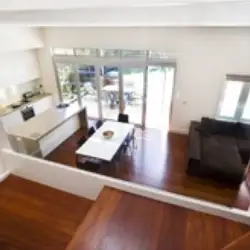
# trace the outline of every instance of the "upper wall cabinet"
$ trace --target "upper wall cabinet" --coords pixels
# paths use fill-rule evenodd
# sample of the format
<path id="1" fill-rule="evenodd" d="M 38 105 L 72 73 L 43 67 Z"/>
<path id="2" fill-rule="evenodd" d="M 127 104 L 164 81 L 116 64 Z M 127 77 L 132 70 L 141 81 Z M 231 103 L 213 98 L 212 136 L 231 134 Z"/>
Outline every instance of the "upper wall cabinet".
<path id="1" fill-rule="evenodd" d="M 0 53 L 4 53 L 12 51 L 20 51 L 34 49 L 40 48 L 44 46 L 43 42 L 41 38 L 40 30 L 38 29 L 26 27 L 4 26 L 0 26 Z"/>
<path id="2" fill-rule="evenodd" d="M 40 77 L 39 67 L 38 64 L 35 51 L 29 51 L 12 52 L 5 54 L 0 54 L 0 87 L 6 87 L 14 84 L 18 84 L 28 82 Z"/>

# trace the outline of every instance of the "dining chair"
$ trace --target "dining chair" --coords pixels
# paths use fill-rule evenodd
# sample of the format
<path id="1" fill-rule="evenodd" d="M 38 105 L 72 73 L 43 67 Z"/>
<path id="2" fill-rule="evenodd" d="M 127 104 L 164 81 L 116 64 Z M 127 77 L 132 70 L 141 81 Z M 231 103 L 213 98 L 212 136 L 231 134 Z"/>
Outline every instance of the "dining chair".
<path id="1" fill-rule="evenodd" d="M 102 120 L 98 120 L 95 125 L 96 129 L 100 128 L 102 126 L 103 122 Z"/>
<path id="2" fill-rule="evenodd" d="M 87 140 L 87 137 L 85 136 L 83 136 L 78 140 L 77 145 L 78 148 L 82 146 Z"/>
<path id="3" fill-rule="evenodd" d="M 134 128 L 131 134 L 127 136 L 127 137 L 124 142 L 123 149 L 125 153 L 129 147 L 130 150 L 132 154 L 133 152 L 133 150 L 137 148 L 135 133 L 135 128 Z"/>
<path id="4" fill-rule="evenodd" d="M 116 119 L 120 122 L 127 123 L 129 123 L 129 115 L 120 113 L 118 116 L 118 119 Z"/>
<path id="5" fill-rule="evenodd" d="M 100 168 L 103 162 L 99 159 L 95 159 L 82 156 L 76 155 L 76 167 L 80 169 L 93 172 L 97 172 Z"/>
<path id="6" fill-rule="evenodd" d="M 92 136 L 95 132 L 95 130 L 94 126 L 93 126 L 89 128 L 88 131 L 88 137 Z"/>

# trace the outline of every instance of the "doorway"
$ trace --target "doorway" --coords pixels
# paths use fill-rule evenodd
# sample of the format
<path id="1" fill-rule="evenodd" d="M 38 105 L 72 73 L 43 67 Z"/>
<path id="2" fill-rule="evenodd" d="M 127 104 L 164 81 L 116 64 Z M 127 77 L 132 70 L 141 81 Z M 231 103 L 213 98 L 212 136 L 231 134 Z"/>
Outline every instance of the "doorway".
<path id="1" fill-rule="evenodd" d="M 145 126 L 147 128 L 153 128 L 158 129 L 164 131 L 168 131 L 169 127 L 169 121 L 171 108 L 172 96 L 174 84 L 174 79 L 175 69 L 174 67 L 158 66 L 154 66 L 150 65 L 148 68 L 147 75 L 146 98 L 146 103 Z"/>

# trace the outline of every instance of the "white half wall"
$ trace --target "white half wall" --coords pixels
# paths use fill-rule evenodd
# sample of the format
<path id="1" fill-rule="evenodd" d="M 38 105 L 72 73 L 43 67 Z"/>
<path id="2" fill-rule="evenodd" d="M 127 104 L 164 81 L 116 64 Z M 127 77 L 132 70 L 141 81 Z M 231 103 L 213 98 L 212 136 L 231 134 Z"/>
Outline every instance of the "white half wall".
<path id="1" fill-rule="evenodd" d="M 198 120 L 203 116 L 209 116 L 213 117 L 216 113 L 217 105 L 222 89 L 224 83 L 225 75 L 229 73 L 234 74 L 250 74 L 250 28 L 187 28 L 133 27 L 108 28 L 58 27 L 44 29 L 44 40 L 47 49 L 51 47 L 101 48 L 120 49 L 149 49 L 168 52 L 170 56 L 175 58 L 177 63 L 177 70 L 175 92 L 173 96 L 173 111 L 170 125 L 170 129 L 174 131 L 187 132 L 188 127 L 190 120 Z M 55 86 L 54 72 L 51 68 L 51 60 L 48 56 L 40 55 L 44 82 L 48 90 L 57 91 Z"/>
<path id="2" fill-rule="evenodd" d="M 93 200 L 95 200 L 104 186 L 112 187 L 124 191 L 152 199 L 202 212 L 222 217 L 228 219 L 241 222 L 246 224 L 250 224 L 250 216 L 249 212 L 231 208 L 200 200 L 149 187 L 100 175 L 80 170 L 67 166 L 24 155 L 12 151 L 7 149 L 2 150 L 3 161 L 6 169 L 10 172 L 20 177 L 27 179 L 58 189 Z"/>

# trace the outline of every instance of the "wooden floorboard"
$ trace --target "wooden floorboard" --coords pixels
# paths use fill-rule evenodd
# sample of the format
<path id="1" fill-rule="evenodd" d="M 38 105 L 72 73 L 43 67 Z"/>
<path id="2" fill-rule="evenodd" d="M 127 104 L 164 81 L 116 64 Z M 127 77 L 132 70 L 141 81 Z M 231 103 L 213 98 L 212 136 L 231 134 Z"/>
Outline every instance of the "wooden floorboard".
<path id="1" fill-rule="evenodd" d="M 98 173 L 108 176 L 149 186 L 192 197 L 239 209 L 247 210 L 250 204 L 250 196 L 247 188 L 244 182 L 238 188 L 232 187 L 229 185 L 215 182 L 210 180 L 206 180 L 189 176 L 186 174 L 187 162 L 187 154 L 188 136 L 177 134 L 166 134 L 154 129 L 147 129 L 145 130 L 137 129 L 136 133 L 137 143 L 137 149 L 131 154 L 129 153 L 123 156 L 120 162 L 118 172 L 114 166 L 106 166 L 99 170 Z M 82 135 L 80 130 L 64 142 L 45 159 L 75 167 L 75 151 L 77 148 L 77 142 Z"/>
<path id="2" fill-rule="evenodd" d="M 64 250 L 92 205 L 92 201 L 64 192 L 33 182 L 14 176 L 10 176 L 0 184 L 0 250 Z"/>
<path id="3" fill-rule="evenodd" d="M 66 250 L 83 250 L 87 249 L 96 250 L 218 250 L 249 231 L 249 226 L 238 223 L 210 215 L 163 203 L 110 188 L 105 187 L 91 209 L 72 240 Z"/>

